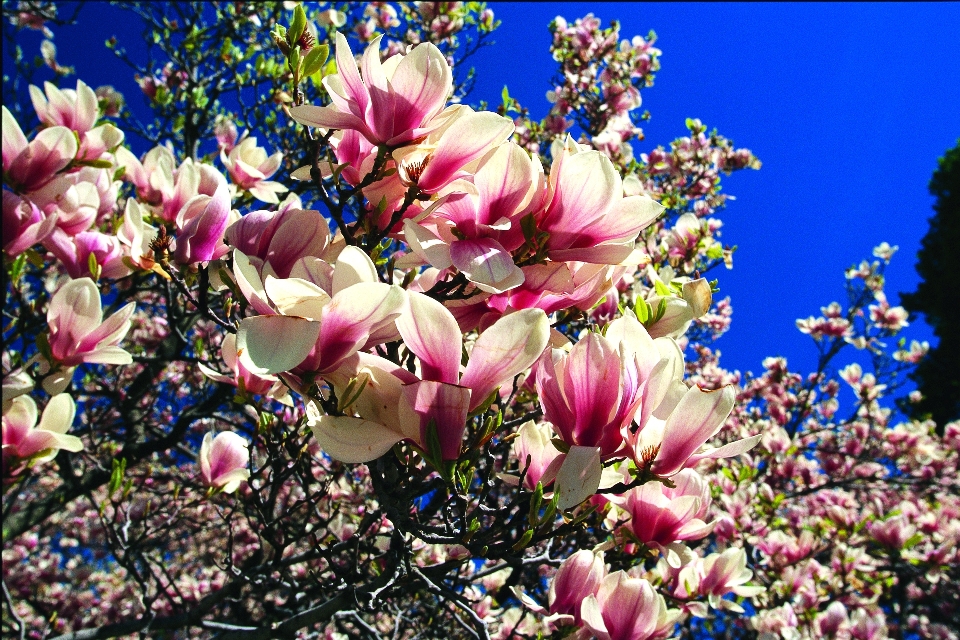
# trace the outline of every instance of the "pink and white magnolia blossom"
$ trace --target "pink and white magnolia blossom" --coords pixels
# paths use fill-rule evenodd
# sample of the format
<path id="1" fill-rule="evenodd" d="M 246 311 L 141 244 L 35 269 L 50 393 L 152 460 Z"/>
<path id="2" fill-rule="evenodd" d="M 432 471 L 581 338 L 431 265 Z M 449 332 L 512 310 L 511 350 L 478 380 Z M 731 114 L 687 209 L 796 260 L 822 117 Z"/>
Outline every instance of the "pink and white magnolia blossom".
<path id="1" fill-rule="evenodd" d="M 571 622 L 578 624 L 581 622 L 581 611 L 586 598 L 596 595 L 604 579 L 608 573 L 602 555 L 590 550 L 582 549 L 573 553 L 561 563 L 549 587 L 548 598 L 549 609 L 552 614 L 568 616 Z"/>
<path id="2" fill-rule="evenodd" d="M 326 270 L 304 268 L 305 278 L 294 277 L 283 279 L 267 276 L 264 284 L 245 255 L 238 250 L 234 251 L 234 273 L 241 291 L 263 315 L 243 319 L 240 325 L 237 345 L 241 360 L 246 368 L 257 375 L 285 373 L 288 380 L 297 387 L 301 376 L 313 376 L 331 373 L 346 360 L 362 349 L 396 339 L 398 335 L 394 322 L 406 306 L 406 294 L 400 287 L 379 282 L 375 266 L 369 257 L 356 247 L 346 247 L 340 253 L 330 275 Z M 328 276 L 330 290 L 325 290 L 316 283 Z"/>
<path id="3" fill-rule="evenodd" d="M 428 263 L 441 270 L 453 266 L 484 291 L 499 293 L 523 283 L 523 271 L 515 265 L 512 253 L 525 242 L 519 220 L 540 204 L 544 183 L 543 172 L 538 159 L 533 159 L 520 147 L 511 141 L 501 145 L 483 161 L 473 177 L 473 184 L 460 187 L 464 192 L 450 194 L 429 217 L 418 222 L 407 221 L 404 228 L 407 241 L 413 251 Z M 432 223 L 433 231 L 424 226 L 425 221 Z"/>
<path id="4" fill-rule="evenodd" d="M 675 609 L 668 609 L 664 599 L 647 580 L 629 577 L 624 571 L 617 571 L 604 578 L 596 594 L 587 596 L 580 607 L 584 626 L 600 640 L 649 640 L 665 638 L 671 636 L 681 612 Z"/>
<path id="5" fill-rule="evenodd" d="M 87 277 L 66 282 L 51 299 L 47 315 L 49 330 L 48 344 L 55 363 L 67 367 L 71 367 L 84 363 L 115 364 L 130 364 L 132 360 L 131 354 L 117 346 L 129 330 L 135 303 L 131 302 L 103 321 L 100 294 L 94 282 Z"/>
<path id="6" fill-rule="evenodd" d="M 635 241 L 641 231 L 655 221 L 665 211 L 664 207 L 646 196 L 639 195 L 624 197 L 622 179 L 609 158 L 597 151 L 583 151 L 568 138 L 568 143 L 561 146 L 551 166 L 545 207 L 535 215 L 538 230 L 549 233 L 546 245 L 550 259 L 556 261 L 578 261 L 612 265 L 631 262 L 636 265 L 640 260 L 635 258 Z"/>
<path id="7" fill-rule="evenodd" d="M 607 325 L 606 336 L 591 331 L 572 347 L 569 354 L 559 348 L 546 353 L 536 365 L 535 384 L 544 413 L 544 419 L 551 423 L 562 440 L 572 446 L 598 447 L 603 460 L 626 455 L 624 434 L 635 419 L 642 426 L 664 398 L 678 372 L 675 366 L 676 358 L 668 359 L 663 354 L 676 349 L 675 343 L 653 340 L 635 317 L 629 314 Z"/>
<path id="8" fill-rule="evenodd" d="M 258 146 L 256 137 L 244 137 L 241 142 L 230 149 L 221 149 L 221 160 L 226 168 L 234 185 L 241 190 L 247 191 L 260 201 L 275 204 L 279 202 L 278 194 L 288 190 L 279 182 L 269 180 L 277 171 L 282 164 L 283 154 L 279 151 L 268 157 L 264 148 Z"/>
<path id="9" fill-rule="evenodd" d="M 707 596 L 711 607 L 725 609 L 743 614 L 744 609 L 731 600 L 726 600 L 722 597 L 729 593 L 744 597 L 751 597 L 765 591 L 764 587 L 747 585 L 754 573 L 746 567 L 746 553 L 742 548 L 732 547 L 721 553 L 714 553 L 704 558 L 699 558 L 681 569 L 678 581 L 678 596 L 689 597 L 696 595 Z"/>
<path id="10" fill-rule="evenodd" d="M 52 460 L 60 449 L 75 452 L 83 450 L 83 442 L 77 437 L 66 433 L 72 425 L 75 413 L 75 403 L 68 394 L 59 394 L 50 399 L 37 424 L 37 407 L 35 402 L 29 395 L 21 395 L 13 398 L 9 406 L 4 408 L 2 420 L 2 458 L 3 476 L 7 477 L 19 463 L 24 461 L 41 462 Z"/>
<path id="11" fill-rule="evenodd" d="M 34 203 L 27 199 L 22 199 L 10 191 L 4 190 L 2 194 L 2 227 L 3 249 L 9 256 L 14 257 L 47 238 L 56 228 L 57 218 L 55 214 L 48 216 L 41 212 Z"/>
<path id="12" fill-rule="evenodd" d="M 56 228 L 43 242 L 44 246 L 60 261 L 71 278 L 99 277 L 118 278 L 129 275 L 130 270 L 123 262 L 124 252 L 123 247 L 117 236 L 105 234 L 98 231 L 85 231 L 72 236 Z M 91 273 L 91 261 L 98 266 L 99 273 Z"/>
<path id="13" fill-rule="evenodd" d="M 332 274 L 332 264 L 339 248 L 328 251 L 331 241 L 328 224 L 319 211 L 289 207 L 274 211 L 259 210 L 248 213 L 229 227 L 225 235 L 226 242 L 244 254 L 262 279 L 269 275 L 283 279 L 293 276 L 295 266 L 301 259 L 305 261 L 297 271 L 300 277 L 306 277 L 307 265 L 317 266 L 311 258 L 321 258 L 324 262 L 323 272 Z M 328 291 L 330 287 L 321 287 Z"/>
<path id="14" fill-rule="evenodd" d="M 395 323 L 406 346 L 419 359 L 419 376 L 380 358 L 361 353 L 356 360 L 344 362 L 345 367 L 329 376 L 340 398 L 345 395 L 351 378 L 364 379 L 365 383 L 351 407 L 357 416 L 321 416 L 317 411 L 310 424 L 322 448 L 333 457 L 348 462 L 364 462 L 378 457 L 399 441 L 408 439 L 425 448 L 430 425 L 435 426 L 443 460 L 453 460 L 459 457 L 468 414 L 479 406 L 500 386 L 529 367 L 541 354 L 549 338 L 549 322 L 541 310 L 526 310 L 505 316 L 482 333 L 473 345 L 468 362 L 461 375 L 462 336 L 454 318 L 441 304 L 419 293 L 407 292 L 408 306 Z"/>
<path id="15" fill-rule="evenodd" d="M 78 79 L 76 89 L 59 89 L 50 82 L 45 82 L 43 92 L 38 86 L 30 85 L 29 92 L 34 107 L 41 122 L 45 125 L 53 127 L 62 126 L 75 131 L 80 141 L 77 157 L 86 160 L 97 160 L 106 152 L 116 148 L 123 142 L 124 133 L 108 122 L 95 128 L 96 123 L 100 116 L 99 104 L 95 92 L 81 80 Z"/>
<path id="16" fill-rule="evenodd" d="M 229 249 L 223 242 L 224 234 L 231 221 L 230 197 L 226 182 L 222 175 L 214 171 L 215 175 L 209 176 L 216 181 L 217 185 L 212 195 L 199 194 L 192 197 L 183 205 L 176 217 L 176 235 L 174 257 L 179 264 L 192 264 L 220 258 L 228 253 Z"/>
<path id="17" fill-rule="evenodd" d="M 205 484 L 224 493 L 232 493 L 236 491 L 240 484 L 248 479 L 251 472 L 246 468 L 249 462 L 249 442 L 235 432 L 225 431 L 214 436 L 208 432 L 204 437 L 198 457 L 200 468 L 201 476 Z"/>
<path id="18" fill-rule="evenodd" d="M 4 178 L 9 180 L 8 185 L 17 193 L 33 192 L 53 180 L 56 174 L 68 166 L 77 157 L 78 145 L 75 135 L 68 127 L 58 126 L 46 128 L 39 132 L 34 139 L 28 142 L 19 125 L 7 108 L 2 106 L 2 157 Z"/>
<path id="19" fill-rule="evenodd" d="M 679 541 L 696 540 L 705 537 L 714 529 L 714 523 L 705 523 L 711 500 L 710 489 L 705 480 L 693 470 L 686 469 L 681 471 L 671 479 L 675 486 L 669 487 L 658 481 L 648 482 L 625 493 L 621 499 L 610 499 L 630 515 L 629 529 L 641 543 L 663 546 Z"/>
<path id="20" fill-rule="evenodd" d="M 335 51 L 338 73 L 325 76 L 323 83 L 333 104 L 327 107 L 308 105 L 289 108 L 294 120 L 309 126 L 330 129 L 354 129 L 374 144 L 395 147 L 412 142 L 430 131 L 431 120 L 440 112 L 452 90 L 452 72 L 443 54 L 432 43 L 421 43 L 405 55 L 397 54 L 381 62 L 379 49 L 380 38 L 375 39 L 364 52 L 362 60 L 362 77 L 346 38 L 337 32 Z"/>

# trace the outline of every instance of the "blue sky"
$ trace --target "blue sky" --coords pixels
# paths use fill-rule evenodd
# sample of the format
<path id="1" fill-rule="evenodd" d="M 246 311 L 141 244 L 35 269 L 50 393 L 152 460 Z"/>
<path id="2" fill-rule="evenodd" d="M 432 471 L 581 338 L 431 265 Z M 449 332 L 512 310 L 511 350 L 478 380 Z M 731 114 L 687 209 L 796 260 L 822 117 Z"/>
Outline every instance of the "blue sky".
<path id="1" fill-rule="evenodd" d="M 960 136 L 960 59 L 956 44 L 960 26 L 960 4 L 568 3 L 492 3 L 502 26 L 494 35 L 495 44 L 471 58 L 479 79 L 470 100 L 498 103 L 503 85 L 538 118 L 550 108 L 545 96 L 555 65 L 549 54 L 548 24 L 558 13 L 571 20 L 592 12 L 604 21 L 619 19 L 623 38 L 656 30 L 663 53 L 655 86 L 643 92 L 644 107 L 653 115 L 638 153 L 685 134 L 684 119 L 694 116 L 761 158 L 763 169 L 738 173 L 725 182 L 725 191 L 737 197 L 721 215 L 725 223 L 722 241 L 739 246 L 732 271 L 719 271 L 721 295 L 731 295 L 735 312 L 732 330 L 718 343 L 726 367 L 757 371 L 765 355 L 786 355 L 799 370 L 810 371 L 817 355 L 809 339 L 795 330 L 794 319 L 819 314 L 819 307 L 843 297 L 843 269 L 870 256 L 871 248 L 884 240 L 901 248 L 888 271 L 888 292 L 892 302 L 916 287 L 915 255 L 932 213 L 927 184 L 939 158 Z M 105 39 L 116 34 L 133 54 L 140 29 L 131 16 L 104 4 L 91 4 L 80 13 L 81 25 L 57 30 L 60 63 L 76 66 L 78 76 L 92 86 L 113 83 L 136 109 L 141 103 L 131 72 L 102 47 Z M 933 335 L 921 320 L 907 330 L 907 337 L 930 340 Z M 28 53 L 35 52 L 40 36 L 32 32 L 23 38 Z"/>

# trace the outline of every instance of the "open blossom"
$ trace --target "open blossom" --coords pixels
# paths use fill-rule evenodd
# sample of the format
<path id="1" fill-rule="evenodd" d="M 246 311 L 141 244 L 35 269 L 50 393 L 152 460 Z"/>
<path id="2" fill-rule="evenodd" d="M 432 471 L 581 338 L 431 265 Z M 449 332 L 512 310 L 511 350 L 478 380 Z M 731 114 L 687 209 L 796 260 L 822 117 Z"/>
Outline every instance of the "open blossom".
<path id="1" fill-rule="evenodd" d="M 228 150 L 225 146 L 221 151 L 221 159 L 229 174 L 234 185 L 243 190 L 248 191 L 256 198 L 261 201 L 275 204 L 279 202 L 278 194 L 287 191 L 286 187 L 277 182 L 268 180 L 278 171 L 283 159 L 283 154 L 279 151 L 268 157 L 264 148 L 258 146 L 256 137 L 246 137 L 240 143 Z"/>
<path id="2" fill-rule="evenodd" d="M 100 116 L 99 103 L 94 90 L 78 79 L 76 89 L 59 89 L 50 82 L 46 82 L 43 91 L 32 84 L 29 88 L 31 99 L 38 116 L 42 123 L 50 127 L 63 126 L 77 133 L 80 142 L 78 157 L 88 160 L 96 160 L 105 152 L 116 147 L 122 143 L 124 136 L 122 132 L 109 122 L 96 127 L 96 123 Z"/>
<path id="3" fill-rule="evenodd" d="M 21 395 L 12 399 L 9 408 L 5 408 L 2 420 L 2 462 L 4 478 L 8 475 L 20 461 L 26 461 L 41 455 L 35 461 L 40 462 L 52 459 L 60 449 L 75 452 L 83 450 L 83 445 L 80 439 L 66 433 L 72 425 L 75 413 L 75 405 L 73 400 L 68 394 L 60 394 L 53 397 L 44 409 L 37 425 L 37 407 L 35 402 L 29 395 Z"/>
<path id="4" fill-rule="evenodd" d="M 336 60 L 338 73 L 326 76 L 323 82 L 333 103 L 330 107 L 305 106 L 293 107 L 289 110 L 296 121 L 309 126 L 332 129 L 355 129 L 372 143 L 396 147 L 414 140 L 429 132 L 430 121 L 443 107 L 452 88 L 452 72 L 443 54 L 431 42 L 418 45 L 405 55 L 398 54 L 381 63 L 379 50 L 380 38 L 375 39 L 367 48 L 362 59 L 362 77 L 345 36 L 336 33 Z"/>
<path id="5" fill-rule="evenodd" d="M 635 250 L 635 241 L 640 232 L 655 221 L 664 211 L 664 207 L 645 196 L 639 195 L 624 197 L 621 177 L 610 160 L 598 151 L 583 151 L 568 138 L 567 145 L 558 145 L 558 151 L 550 170 L 547 204 L 542 211 L 535 214 L 538 229 L 550 233 L 546 244 L 550 260 L 561 261 L 571 260 L 612 265 L 631 260 Z"/>
<path id="6" fill-rule="evenodd" d="M 635 318 L 628 315 L 609 324 L 605 336 L 591 332 L 574 345 L 568 354 L 558 348 L 544 354 L 537 366 L 535 383 L 546 420 L 550 422 L 562 440 L 570 445 L 598 447 L 603 460 L 625 454 L 624 430 L 636 419 L 642 425 L 662 399 L 670 383 L 666 364 L 656 368 L 662 358 L 659 347 Z"/>
<path id="7" fill-rule="evenodd" d="M 133 360 L 129 353 L 117 346 L 129 330 L 135 303 L 129 303 L 107 319 L 103 321 L 100 294 L 94 282 L 88 278 L 80 278 L 64 284 L 52 298 L 47 315 L 49 327 L 49 344 L 52 356 L 57 363 L 69 367 L 84 363 L 117 364 L 130 364 Z"/>
<path id="8" fill-rule="evenodd" d="M 885 294 L 881 291 L 876 291 L 875 296 L 877 301 L 877 305 L 869 305 L 870 320 L 881 329 L 894 333 L 909 325 L 907 319 L 909 316 L 908 312 L 901 306 L 891 307 L 888 302 Z"/>
<path id="9" fill-rule="evenodd" d="M 246 481 L 251 474 L 246 467 L 249 462 L 248 442 L 242 437 L 235 433 L 227 431 L 219 433 L 215 438 L 212 433 L 207 433 L 204 437 L 198 458 L 201 472 L 201 476 L 206 485 L 226 493 L 233 493 L 239 487 L 240 483 Z"/>
<path id="10" fill-rule="evenodd" d="M 450 194 L 427 219 L 417 222 L 407 221 L 404 228 L 407 241 L 413 252 L 435 267 L 442 270 L 453 266 L 484 291 L 499 293 L 520 285 L 524 279 L 523 271 L 515 265 L 512 253 L 525 242 L 519 219 L 539 205 L 544 179 L 538 160 L 532 160 L 523 149 L 514 143 L 508 142 L 501 145 L 485 159 L 474 176 L 475 191 Z"/>
<path id="11" fill-rule="evenodd" d="M 332 457 L 349 462 L 365 462 L 380 456 L 397 442 L 407 438 L 425 447 L 431 425 L 436 429 L 443 460 L 453 460 L 459 457 L 468 414 L 481 405 L 499 387 L 530 366 L 543 352 L 549 338 L 549 324 L 545 314 L 538 310 L 524 310 L 503 317 L 483 332 L 474 344 L 468 362 L 461 375 L 462 335 L 453 316 L 438 302 L 418 293 L 408 292 L 408 307 L 395 323 L 406 346 L 419 360 L 419 376 L 378 357 L 362 353 L 353 358 L 341 360 L 342 367 L 326 376 L 333 384 L 339 396 L 345 395 L 352 379 L 365 381 L 351 409 L 357 416 L 323 416 L 316 412 L 309 423 L 322 447 Z"/>
<path id="12" fill-rule="evenodd" d="M 682 569 L 678 583 L 683 591 L 682 596 L 687 597 L 696 594 L 707 596 L 711 606 L 742 613 L 744 609 L 732 601 L 722 599 L 724 595 L 731 593 L 745 597 L 751 597 L 764 591 L 764 587 L 745 585 L 754 576 L 752 571 L 746 567 L 746 553 L 742 548 L 732 547 L 721 553 L 714 553 L 704 558 L 696 560 Z"/>
<path id="13" fill-rule="evenodd" d="M 660 482 L 648 482 L 627 492 L 618 504 L 632 516 L 628 526 L 640 542 L 667 545 L 676 541 L 701 539 L 713 530 L 714 524 L 703 522 L 711 502 L 710 490 L 705 480 L 694 471 L 686 468 L 672 478 L 675 487 L 668 487 Z"/>
<path id="14" fill-rule="evenodd" d="M 19 125 L 7 108 L 2 106 L 2 155 L 4 179 L 18 193 L 30 192 L 38 189 L 54 179 L 57 173 L 69 165 L 77 155 L 78 147 L 75 135 L 69 128 L 61 126 L 48 127 L 39 132 L 34 139 L 28 142 Z"/>

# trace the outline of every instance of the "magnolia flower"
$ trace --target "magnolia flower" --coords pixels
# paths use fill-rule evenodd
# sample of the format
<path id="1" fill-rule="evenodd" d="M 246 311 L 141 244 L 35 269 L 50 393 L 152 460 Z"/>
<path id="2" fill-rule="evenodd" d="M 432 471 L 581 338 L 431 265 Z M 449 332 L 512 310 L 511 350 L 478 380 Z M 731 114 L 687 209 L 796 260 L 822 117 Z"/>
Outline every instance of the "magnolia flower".
<path id="1" fill-rule="evenodd" d="M 10 257 L 15 257 L 29 248 L 42 241 L 54 231 L 57 221 L 56 213 L 46 217 L 31 200 L 22 199 L 10 191 L 3 190 L 2 199 L 2 225 L 3 249 Z"/>
<path id="2" fill-rule="evenodd" d="M 731 600 L 724 600 L 723 596 L 729 593 L 745 597 L 751 597 L 765 591 L 763 587 L 745 585 L 753 576 L 752 570 L 746 568 L 746 553 L 742 548 L 732 547 L 721 553 L 715 553 L 689 564 L 680 571 L 678 583 L 687 597 L 697 594 L 708 597 L 710 605 L 715 608 L 723 608 L 742 614 L 744 609 Z"/>
<path id="3" fill-rule="evenodd" d="M 80 439 L 66 433 L 72 425 L 75 413 L 75 403 L 68 394 L 59 394 L 52 398 L 42 412 L 39 424 L 37 424 L 37 407 L 35 402 L 30 396 L 22 395 L 13 398 L 2 417 L 2 464 L 4 477 L 11 473 L 14 466 L 23 461 L 45 462 L 54 458 L 59 450 L 63 449 L 72 452 L 78 452 L 84 448 Z"/>
<path id="4" fill-rule="evenodd" d="M 264 284 L 248 259 L 240 251 L 234 251 L 234 273 L 239 287 L 255 309 L 264 314 L 241 321 L 237 337 L 237 346 L 243 366 L 257 375 L 285 373 L 286 380 L 297 388 L 302 382 L 302 377 L 330 374 L 359 351 L 399 338 L 394 321 L 406 305 L 405 292 L 399 286 L 379 283 L 375 265 L 366 253 L 355 247 L 345 247 L 331 269 L 328 292 L 318 285 L 327 273 L 310 272 L 305 266 L 302 274 L 311 279 L 295 277 L 280 279 L 268 275 Z"/>
<path id="5" fill-rule="evenodd" d="M 176 247 L 174 253 L 175 260 L 181 264 L 192 264 L 220 258 L 229 251 L 223 240 L 224 234 L 231 220 L 230 198 L 225 179 L 216 172 L 217 187 L 212 195 L 195 195 L 183 205 L 176 217 Z"/>
<path id="6" fill-rule="evenodd" d="M 584 626 L 601 640 L 644 640 L 666 638 L 673 634 L 674 626 L 680 615 L 680 610 L 667 609 L 664 597 L 658 594 L 647 580 L 631 578 L 623 571 L 618 571 L 607 576 L 602 582 L 596 594 L 585 597 L 580 609 Z"/>
<path id="7" fill-rule="evenodd" d="M 591 332 L 583 338 L 567 353 L 559 348 L 545 354 L 537 364 L 535 383 L 546 420 L 552 423 L 560 438 L 569 445 L 599 447 L 601 459 L 606 460 L 625 454 L 624 430 L 635 420 L 643 425 L 664 397 L 677 373 L 675 365 L 676 359 L 666 362 L 660 350 L 676 349 L 675 343 L 653 340 L 636 318 L 628 315 L 607 325 L 606 336 Z"/>
<path id="8" fill-rule="evenodd" d="M 78 157 L 87 160 L 96 160 L 105 152 L 120 145 L 124 138 L 124 133 L 109 123 L 94 127 L 100 116 L 99 104 L 95 91 L 78 79 L 76 90 L 66 89 L 61 90 L 48 81 L 44 85 L 44 92 L 32 84 L 29 88 L 30 96 L 34 107 L 41 122 L 49 126 L 61 126 L 69 128 L 78 135 L 80 142 Z"/>
<path id="9" fill-rule="evenodd" d="M 95 125 L 99 115 L 98 101 L 95 92 L 81 80 L 78 80 L 76 90 L 58 88 L 50 82 L 45 82 L 43 92 L 38 86 L 30 85 L 29 92 L 33 105 L 41 122 L 49 126 L 64 126 L 80 134 L 90 131 Z"/>
<path id="10" fill-rule="evenodd" d="M 238 144 L 229 149 L 225 148 L 221 149 L 221 160 L 225 166 L 234 184 L 241 189 L 248 191 L 259 200 L 274 204 L 280 202 L 277 193 L 284 193 L 288 189 L 278 182 L 267 180 L 277 172 L 283 160 L 283 154 L 279 151 L 268 157 L 264 148 L 258 146 L 256 137 L 246 137 Z"/>
<path id="11" fill-rule="evenodd" d="M 70 129 L 60 126 L 49 127 L 39 132 L 33 140 L 28 142 L 19 125 L 7 108 L 2 106 L 2 158 L 5 181 L 18 193 L 33 191 L 41 187 L 54 178 L 56 174 L 72 162 L 77 155 L 78 147 L 75 135 Z"/>
<path id="12" fill-rule="evenodd" d="M 546 244 L 550 260 L 561 261 L 573 260 L 601 264 L 617 264 L 634 259 L 635 241 L 641 230 L 653 223 L 664 212 L 664 207 L 647 197 L 640 195 L 624 197 L 621 177 L 608 157 L 597 151 L 583 151 L 568 138 L 568 143 L 561 148 L 551 167 L 547 204 L 536 216 L 537 228 L 550 234 Z"/>
<path id="13" fill-rule="evenodd" d="M 290 278 L 296 263 L 302 259 L 317 258 L 331 259 L 326 251 L 331 242 L 331 238 L 328 223 L 318 211 L 290 207 L 276 211 L 254 211 L 245 215 L 227 229 L 225 236 L 227 242 L 245 255 L 262 279 L 269 275 L 279 278 Z M 303 271 L 298 271 L 302 277 L 307 268 L 303 264 Z"/>
<path id="14" fill-rule="evenodd" d="M 443 54 L 432 43 L 421 43 L 405 55 L 398 54 L 381 63 L 379 49 L 380 37 L 373 41 L 364 53 L 362 61 L 362 78 L 346 38 L 336 33 L 336 60 L 338 73 L 326 76 L 322 81 L 333 103 L 328 108 L 308 105 L 289 108 L 292 117 L 302 124 L 319 128 L 356 130 L 372 143 L 396 147 L 421 137 L 430 131 L 431 119 L 439 113 L 452 89 L 452 72 Z"/>
<path id="15" fill-rule="evenodd" d="M 227 431 L 219 434 L 215 437 L 210 433 L 205 434 L 199 454 L 199 461 L 202 478 L 206 485 L 226 493 L 233 493 L 238 488 L 240 483 L 246 481 L 250 477 L 250 472 L 246 467 L 249 462 L 248 442 L 236 433 Z"/>
<path id="16" fill-rule="evenodd" d="M 553 614 L 565 614 L 572 617 L 574 623 L 580 623 L 582 607 L 586 598 L 596 594 L 607 574 L 606 568 L 602 555 L 589 550 L 578 550 L 562 562 L 550 585 L 548 597 L 549 610 Z"/>
<path id="17" fill-rule="evenodd" d="M 538 160 L 532 160 L 523 149 L 514 143 L 509 142 L 501 145 L 484 160 L 474 177 L 475 192 L 454 193 L 438 205 L 430 217 L 417 223 L 409 220 L 405 226 L 405 235 L 412 250 L 439 270 L 453 266 L 484 291 L 499 293 L 523 283 L 523 271 L 515 265 L 511 254 L 525 242 L 519 219 L 539 203 L 544 179 Z M 432 223 L 435 234 L 424 224 Z"/>
<path id="18" fill-rule="evenodd" d="M 70 367 L 83 363 L 116 364 L 130 364 L 133 360 L 129 353 L 117 346 L 130 328 L 130 319 L 135 307 L 135 303 L 129 303 L 104 322 L 102 313 L 100 295 L 95 283 L 89 277 L 69 281 L 59 289 L 50 302 L 47 317 L 49 328 L 48 341 L 52 357 L 57 364 Z"/>
<path id="19" fill-rule="evenodd" d="M 713 530 L 714 523 L 704 523 L 711 501 L 710 489 L 706 482 L 694 471 L 688 469 L 680 472 L 672 478 L 675 487 L 668 487 L 660 482 L 648 482 L 627 492 L 616 504 L 629 513 L 631 518 L 628 526 L 638 540 L 646 544 L 667 545 L 677 541 L 701 539 Z"/>
<path id="20" fill-rule="evenodd" d="M 381 358 L 361 353 L 344 362 L 341 368 L 327 376 L 337 390 L 338 398 L 346 396 L 351 388 L 360 390 L 349 408 L 355 416 L 324 416 L 314 407 L 310 425 L 322 448 L 332 457 L 347 462 L 365 462 L 380 456 L 401 440 L 409 439 L 426 448 L 430 425 L 435 426 L 443 460 L 453 460 L 459 457 L 468 413 L 482 405 L 496 389 L 529 367 L 546 347 L 550 331 L 547 316 L 538 310 L 526 310 L 504 316 L 481 334 L 474 344 L 469 360 L 461 375 L 462 335 L 453 316 L 443 305 L 421 294 L 408 292 L 408 309 L 395 322 L 407 348 L 419 359 L 419 376 Z"/>
<path id="21" fill-rule="evenodd" d="M 118 278 L 128 275 L 131 270 L 123 263 L 124 251 L 118 236 L 104 234 L 98 231 L 85 231 L 71 237 L 58 228 L 42 244 L 60 261 L 71 278 L 93 277 Z M 97 273 L 91 272 L 91 263 L 97 265 L 94 269 Z"/>

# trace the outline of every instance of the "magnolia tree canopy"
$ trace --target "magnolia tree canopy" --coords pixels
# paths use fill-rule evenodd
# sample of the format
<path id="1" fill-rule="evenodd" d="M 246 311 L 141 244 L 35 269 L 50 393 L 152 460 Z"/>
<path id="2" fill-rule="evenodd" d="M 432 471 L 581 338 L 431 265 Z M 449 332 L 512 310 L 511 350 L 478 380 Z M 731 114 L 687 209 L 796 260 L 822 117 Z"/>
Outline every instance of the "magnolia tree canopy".
<path id="1" fill-rule="evenodd" d="M 724 369 L 712 344 L 731 325 L 732 301 L 716 295 L 735 252 L 720 240 L 723 176 L 760 165 L 756 156 L 691 118 L 687 136 L 638 156 L 630 143 L 641 138 L 640 93 L 652 87 L 660 53 L 652 36 L 627 38 L 592 15 L 549 24 L 557 75 L 541 80 L 553 107 L 535 115 L 504 92 L 502 105 L 468 105 L 472 73 L 463 62 L 489 40 L 499 22 L 482 2 L 302 6 L 296 3 L 136 4 L 126 7 L 146 31 L 147 66 L 126 57 L 122 36 L 107 45 L 134 68 L 152 119 L 133 116 L 114 87 L 90 87 L 57 59 L 53 30 L 74 18 L 52 2 L 5 3 L 11 41 L 25 28 L 45 32 L 40 58 L 17 46 L 15 81 L 3 85 L 3 633 L 20 638 L 594 638 L 621 640 L 668 638 L 957 638 L 960 522 L 957 471 L 960 425 L 908 420 L 891 408 L 903 378 L 923 360 L 929 346 L 899 338 L 908 313 L 886 301 L 883 273 L 897 248 L 884 244 L 846 274 L 849 298 L 797 323 L 821 354 L 816 371 L 798 374 L 781 358 L 768 358 L 758 376 Z M 791 274 L 757 273 L 757 295 Z M 53 82 L 33 83 L 38 66 Z"/>

